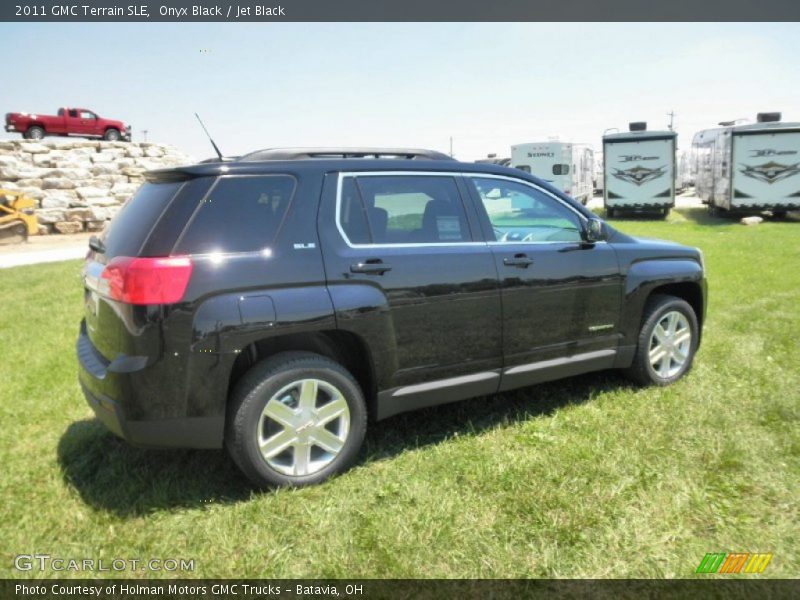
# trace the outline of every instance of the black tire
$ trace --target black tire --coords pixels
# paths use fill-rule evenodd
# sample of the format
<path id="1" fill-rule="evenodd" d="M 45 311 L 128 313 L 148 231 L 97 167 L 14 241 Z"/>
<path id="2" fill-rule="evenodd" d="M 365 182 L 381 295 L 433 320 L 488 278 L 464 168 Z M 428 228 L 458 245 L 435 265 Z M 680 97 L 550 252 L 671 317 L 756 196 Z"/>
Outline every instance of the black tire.
<path id="1" fill-rule="evenodd" d="M 121 138 L 121 134 L 119 130 L 115 128 L 111 128 L 105 131 L 103 138 L 107 141 L 119 141 Z"/>
<path id="2" fill-rule="evenodd" d="M 786 219 L 787 215 L 787 211 L 783 210 L 772 211 L 773 218 L 777 220 L 781 220 Z"/>
<path id="3" fill-rule="evenodd" d="M 637 349 L 631 366 L 623 371 L 628 378 L 637 383 L 644 386 L 652 385 L 663 386 L 672 384 L 690 371 L 697 348 L 699 331 L 698 321 L 693 309 L 687 302 L 675 296 L 663 295 L 654 295 L 648 299 L 645 307 L 642 324 L 637 341 Z M 682 314 L 685 318 L 691 335 L 685 361 L 676 371 L 663 375 L 656 371 L 650 360 L 650 353 L 654 330 L 669 314 L 674 312 Z M 673 361 L 672 357 L 665 360 Z"/>
<path id="4" fill-rule="evenodd" d="M 253 366 L 236 385 L 230 397 L 226 425 L 226 446 L 235 463 L 258 487 L 292 486 L 296 487 L 315 484 L 349 468 L 358 456 L 367 429 L 367 410 L 362 391 L 353 376 L 338 363 L 320 355 L 308 352 L 286 352 L 274 356 Z M 318 380 L 335 388 L 345 400 L 349 413 L 349 428 L 340 451 L 324 466 L 306 475 L 288 474 L 279 470 L 268 462 L 259 449 L 259 438 L 264 432 L 258 430 L 262 423 L 262 413 L 276 394 L 302 380 Z M 296 463 L 298 448 L 290 445 L 283 453 L 292 453 L 292 463 Z M 311 460 L 312 446 L 322 452 L 322 448 L 309 443 L 308 460 Z M 274 462 L 281 459 L 282 453 L 271 457 Z M 289 431 L 287 427 L 277 433 L 285 433 Z M 309 429 L 305 423 L 301 429 Z M 291 392 L 286 392 L 286 397 L 291 396 Z M 300 435 L 301 428 L 295 434 Z"/>
<path id="5" fill-rule="evenodd" d="M 662 209 L 662 217 L 665 221 L 668 217 L 671 209 L 669 207 Z"/>
<path id="6" fill-rule="evenodd" d="M 31 126 L 26 130 L 27 139 L 38 140 L 42 140 L 45 136 L 45 131 L 43 127 L 37 126 Z"/>
<path id="7" fill-rule="evenodd" d="M 607 215 L 606 213 L 607 218 L 615 218 L 616 214 L 616 210 L 612 207 L 608 207 L 606 210 Z"/>

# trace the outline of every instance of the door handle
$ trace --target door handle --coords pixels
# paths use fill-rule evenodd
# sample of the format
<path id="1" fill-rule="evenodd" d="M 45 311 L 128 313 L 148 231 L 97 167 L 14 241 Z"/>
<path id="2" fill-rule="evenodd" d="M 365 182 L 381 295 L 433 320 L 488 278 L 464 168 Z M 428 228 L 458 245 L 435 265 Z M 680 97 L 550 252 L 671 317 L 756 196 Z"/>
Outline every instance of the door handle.
<path id="1" fill-rule="evenodd" d="M 526 268 L 530 265 L 533 264 L 534 260 L 523 253 L 519 253 L 511 257 L 507 257 L 503 259 L 503 264 L 507 266 L 511 266 L 521 268 Z"/>
<path id="2" fill-rule="evenodd" d="M 350 265 L 350 271 L 353 273 L 360 273 L 374 275 L 381 275 L 388 271 L 390 271 L 392 267 L 390 265 L 386 264 L 380 259 L 370 259 Z"/>

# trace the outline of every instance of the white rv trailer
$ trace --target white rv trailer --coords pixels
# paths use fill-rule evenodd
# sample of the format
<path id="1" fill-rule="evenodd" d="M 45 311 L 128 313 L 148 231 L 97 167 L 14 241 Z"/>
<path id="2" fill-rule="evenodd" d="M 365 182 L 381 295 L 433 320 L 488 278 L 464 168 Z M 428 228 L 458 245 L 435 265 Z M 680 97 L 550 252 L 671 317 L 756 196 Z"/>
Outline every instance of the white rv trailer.
<path id="1" fill-rule="evenodd" d="M 756 123 L 739 125 L 731 123 L 719 123 L 724 127 L 700 131 L 694 137 L 692 145 L 697 195 L 714 211 L 721 209 L 736 212 L 769 210 L 779 217 L 788 211 L 800 209 L 800 123 L 780 122 L 781 113 L 759 113 Z"/>
<path id="2" fill-rule="evenodd" d="M 593 197 L 593 151 L 588 145 L 553 141 L 546 142 L 517 144 L 511 147 L 511 166 L 536 176 L 546 181 L 585 204 Z"/>
<path id="3" fill-rule="evenodd" d="M 603 152 L 597 152 L 593 155 L 595 156 L 594 165 L 594 171 L 593 175 L 594 179 L 594 193 L 603 193 L 604 187 L 603 164 Z"/>
<path id="4" fill-rule="evenodd" d="M 690 162 L 690 157 L 688 152 L 680 150 L 676 152 L 676 165 L 675 184 L 676 194 L 682 193 L 688 187 L 691 185 Z"/>
<path id="5" fill-rule="evenodd" d="M 666 216 L 675 203 L 676 144 L 677 133 L 670 131 L 647 131 L 645 122 L 630 123 L 630 132 L 603 135 L 604 176 L 604 204 L 609 217 L 621 212 L 657 212 Z"/>

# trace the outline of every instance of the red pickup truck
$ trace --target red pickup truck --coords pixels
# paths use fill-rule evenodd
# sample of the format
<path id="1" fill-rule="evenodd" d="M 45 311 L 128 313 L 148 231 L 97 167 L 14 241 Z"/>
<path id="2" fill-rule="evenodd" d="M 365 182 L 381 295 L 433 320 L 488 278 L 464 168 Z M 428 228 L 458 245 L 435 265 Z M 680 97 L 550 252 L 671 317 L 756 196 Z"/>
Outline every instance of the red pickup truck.
<path id="1" fill-rule="evenodd" d="M 100 137 L 108 141 L 131 140 L 131 125 L 126 126 L 122 121 L 102 118 L 89 109 L 65 107 L 59 109 L 56 116 L 26 113 L 7 113 L 5 128 L 6 132 L 20 132 L 24 138 L 37 140 L 49 135 L 67 136 L 72 135 L 84 137 Z"/>

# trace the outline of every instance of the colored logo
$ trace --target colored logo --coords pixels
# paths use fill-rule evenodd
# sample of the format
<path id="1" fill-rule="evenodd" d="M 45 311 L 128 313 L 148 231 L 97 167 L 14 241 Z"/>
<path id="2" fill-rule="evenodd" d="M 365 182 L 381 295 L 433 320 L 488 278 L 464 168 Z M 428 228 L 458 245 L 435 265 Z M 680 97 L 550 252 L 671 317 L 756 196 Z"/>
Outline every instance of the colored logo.
<path id="1" fill-rule="evenodd" d="M 647 182 L 657 179 L 666 173 L 665 167 L 648 168 L 638 165 L 627 170 L 614 169 L 613 176 L 619 179 L 639 186 Z"/>
<path id="2" fill-rule="evenodd" d="M 748 574 L 763 573 L 772 558 L 773 553 L 707 553 L 701 561 L 696 570 L 697 574 L 738 574 L 743 573 Z"/>
<path id="3" fill-rule="evenodd" d="M 800 162 L 793 165 L 786 165 L 778 163 L 774 161 L 769 162 L 758 166 L 741 165 L 745 167 L 739 171 L 746 176 L 771 184 L 788 178 L 800 173 Z"/>

